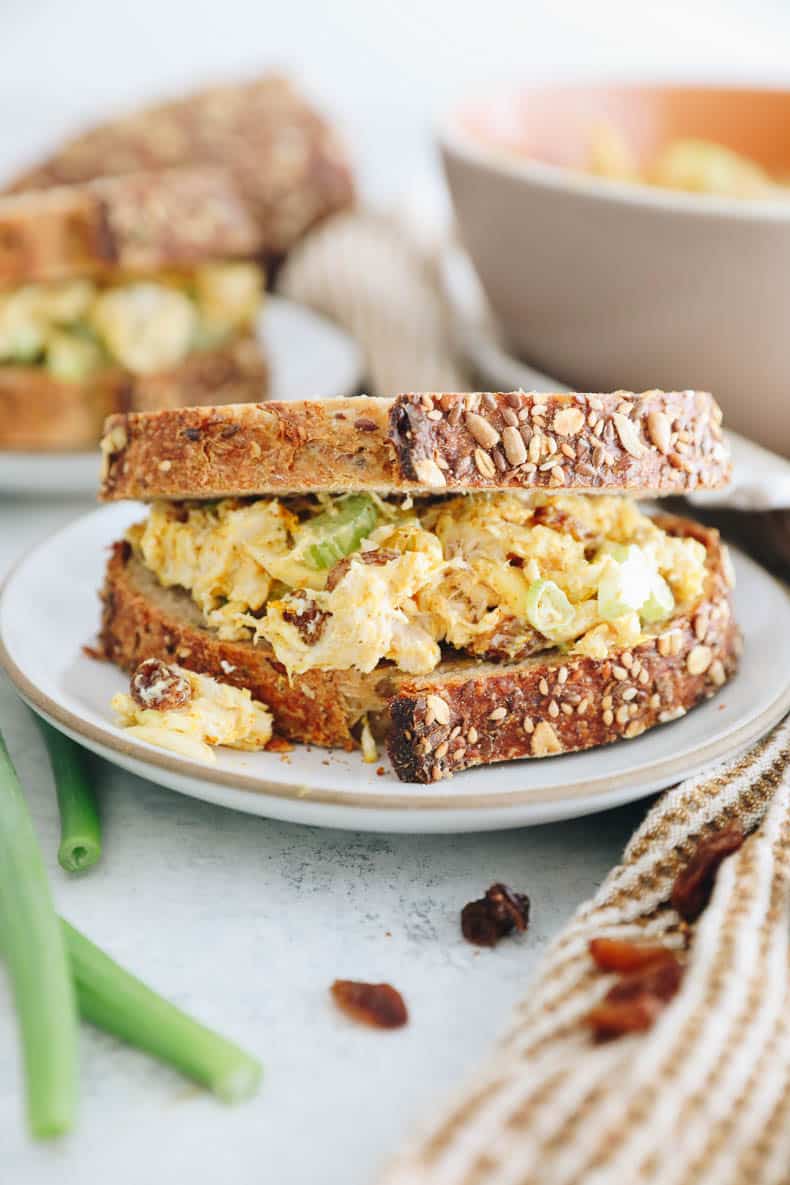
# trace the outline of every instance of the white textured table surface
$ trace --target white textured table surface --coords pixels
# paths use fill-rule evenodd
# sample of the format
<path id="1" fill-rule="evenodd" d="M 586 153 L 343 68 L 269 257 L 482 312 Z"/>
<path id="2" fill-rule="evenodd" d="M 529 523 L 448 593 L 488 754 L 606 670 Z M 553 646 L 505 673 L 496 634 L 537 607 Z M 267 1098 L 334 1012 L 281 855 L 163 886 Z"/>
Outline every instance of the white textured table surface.
<path id="1" fill-rule="evenodd" d="M 32 719 L 0 675 L 0 722 L 28 792 L 59 907 L 66 917 L 159 990 L 261 1056 L 267 1072 L 259 1097 L 237 1108 L 225 1108 L 152 1061 L 85 1027 L 82 1031 L 82 1107 L 77 1133 L 53 1147 L 30 1144 L 23 1121 L 14 1019 L 5 985 L 0 977 L 0 1179 L 20 1185 L 139 1185 L 139 1181 L 201 1185 L 369 1185 L 401 1139 L 486 1051 L 529 982 L 544 947 L 576 904 L 596 887 L 644 812 L 642 804 L 564 824 L 506 833 L 441 837 L 377 836 L 302 828 L 235 814 L 176 795 L 97 761 L 95 766 L 106 828 L 103 863 L 82 878 L 70 878 L 56 866 L 57 812 L 44 750 Z M 460 939 L 459 907 L 500 878 L 532 896 L 532 921 L 527 937 L 479 953 Z M 390 981 L 403 992 L 412 1013 L 408 1028 L 389 1034 L 355 1027 L 333 1009 L 327 989 L 335 977 Z M 0 500 L 0 577 L 20 553 L 90 504 Z"/>

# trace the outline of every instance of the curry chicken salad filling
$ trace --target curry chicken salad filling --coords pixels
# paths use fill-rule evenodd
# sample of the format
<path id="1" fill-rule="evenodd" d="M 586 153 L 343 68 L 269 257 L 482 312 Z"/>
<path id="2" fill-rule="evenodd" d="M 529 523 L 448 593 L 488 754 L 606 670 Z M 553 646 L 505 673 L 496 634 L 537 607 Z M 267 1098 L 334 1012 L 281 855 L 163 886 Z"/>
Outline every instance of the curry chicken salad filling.
<path id="1" fill-rule="evenodd" d="M 508 662 L 555 648 L 603 660 L 612 647 L 632 647 L 659 623 L 694 603 L 704 592 L 707 550 L 697 539 L 670 535 L 626 497 L 505 493 L 474 493 L 421 499 L 363 494 L 154 503 L 146 521 L 131 528 L 127 539 L 138 557 L 163 586 L 184 588 L 221 639 L 266 642 L 289 673 L 352 669 L 368 673 L 385 661 L 410 674 L 429 674 L 448 652 Z"/>
<path id="2" fill-rule="evenodd" d="M 26 285 L 0 294 L 0 365 L 41 367 L 58 379 L 80 382 L 105 366 L 118 365 L 135 374 L 149 374 L 176 366 L 194 351 L 215 348 L 252 329 L 262 303 L 263 274 L 260 268 L 249 262 L 208 263 L 187 273 L 164 273 L 151 277 L 120 276 L 105 284 L 88 279 Z"/>

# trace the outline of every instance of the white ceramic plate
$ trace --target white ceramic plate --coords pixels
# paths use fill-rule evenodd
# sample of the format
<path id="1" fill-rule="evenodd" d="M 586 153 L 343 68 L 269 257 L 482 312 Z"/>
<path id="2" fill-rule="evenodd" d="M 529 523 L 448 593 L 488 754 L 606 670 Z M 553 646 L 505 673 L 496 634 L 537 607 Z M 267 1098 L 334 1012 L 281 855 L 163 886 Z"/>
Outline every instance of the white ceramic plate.
<path id="1" fill-rule="evenodd" d="M 569 389 L 558 380 L 538 371 L 509 352 L 494 321 L 482 285 L 468 256 L 460 247 L 450 247 L 441 255 L 440 272 L 443 290 L 452 314 L 452 329 L 456 348 L 478 375 L 480 381 L 493 390 L 561 391 Z M 730 508 L 757 511 L 790 507 L 790 461 L 729 430 L 727 436 L 733 460 L 733 480 L 726 489 L 719 491 L 696 491 L 686 496 L 692 504 L 704 506 L 726 506 Z"/>
<path id="2" fill-rule="evenodd" d="M 279 400 L 353 395 L 362 382 L 363 366 L 361 353 L 355 342 L 346 332 L 323 317 L 300 305 L 277 296 L 268 295 L 258 331 L 271 369 L 271 398 Z M 34 453 L 0 452 L 0 493 L 47 495 L 55 493 L 70 495 L 95 493 L 99 479 L 99 459 L 98 450 L 85 453 Z"/>
<path id="3" fill-rule="evenodd" d="M 217 750 L 217 764 L 205 766 L 131 738 L 114 725 L 108 702 L 127 682 L 114 667 L 88 658 L 80 648 L 94 637 L 98 613 L 96 599 L 109 544 L 143 513 L 138 505 L 117 504 L 83 516 L 30 553 L 9 576 L 0 599 L 0 661 L 25 700 L 64 731 L 108 759 L 140 775 L 184 793 L 247 812 L 309 824 L 369 830 L 426 832 L 498 829 L 577 816 L 632 800 L 694 773 L 756 740 L 790 709 L 790 599 L 782 587 L 747 557 L 735 555 L 738 583 L 735 605 L 745 630 L 745 651 L 741 672 L 720 694 L 675 723 L 654 729 L 640 737 L 585 753 L 470 770 L 432 787 L 399 783 L 384 758 L 379 767 L 364 764 L 360 756 L 298 746 L 288 755 Z"/>

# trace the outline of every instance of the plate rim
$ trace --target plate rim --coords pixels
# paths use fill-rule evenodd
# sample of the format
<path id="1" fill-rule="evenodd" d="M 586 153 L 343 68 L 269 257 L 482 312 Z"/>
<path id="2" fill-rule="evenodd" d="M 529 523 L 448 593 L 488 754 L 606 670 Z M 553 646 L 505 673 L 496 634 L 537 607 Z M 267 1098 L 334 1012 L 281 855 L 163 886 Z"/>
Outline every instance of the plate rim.
<path id="1" fill-rule="evenodd" d="M 306 803 L 368 811 L 446 812 L 499 811 L 532 805 L 536 807 L 601 795 L 607 799 L 633 785 L 633 773 L 603 774 L 548 788 L 523 787 L 507 791 L 453 796 L 450 792 L 441 795 L 329 789 L 308 787 L 303 781 L 272 782 L 265 778 L 207 766 L 132 739 L 118 736 L 111 730 L 85 720 L 41 690 L 13 658 L 1 630 L 3 611 L 10 590 L 20 571 L 56 538 L 88 520 L 117 513 L 118 506 L 101 507 L 81 515 L 36 544 L 16 560 L 0 585 L 0 668 L 4 669 L 16 691 L 32 708 L 87 742 L 151 768 L 154 779 L 158 769 L 171 775 L 225 789 Z M 695 767 L 712 764 L 756 742 L 790 710 L 790 678 L 785 686 L 757 717 L 692 750 Z M 687 776 L 692 754 L 668 756 L 641 768 L 640 784 L 661 782 L 664 786 Z M 784 584 L 740 550 L 733 548 L 740 561 L 752 566 L 785 597 L 789 596 Z M 524 769 L 535 768 L 528 760 Z"/>

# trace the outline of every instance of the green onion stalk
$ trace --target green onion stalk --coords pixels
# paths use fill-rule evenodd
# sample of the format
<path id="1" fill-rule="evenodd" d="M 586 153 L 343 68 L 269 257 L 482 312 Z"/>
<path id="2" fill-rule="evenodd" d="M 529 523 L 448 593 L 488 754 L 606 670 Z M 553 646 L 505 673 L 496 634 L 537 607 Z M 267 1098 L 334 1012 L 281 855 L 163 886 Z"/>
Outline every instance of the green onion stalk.
<path id="1" fill-rule="evenodd" d="M 80 1013 L 84 1019 L 179 1070 L 227 1102 L 241 1101 L 255 1093 L 262 1075 L 261 1063 L 233 1043 L 194 1020 L 125 970 L 67 922 L 63 920 L 62 925 L 78 999 Z"/>
<path id="2" fill-rule="evenodd" d="M 62 931 L 55 912 L 44 865 L 22 788 L 0 733 L 0 945 L 6 961 L 19 1024 L 25 1075 L 28 1121 L 34 1138 L 49 1138 L 66 1132 L 73 1126 L 76 1112 L 78 1089 L 77 1019 L 74 992 Z"/>
<path id="3" fill-rule="evenodd" d="M 76 1006 L 84 1019 L 179 1070 L 227 1102 L 242 1101 L 256 1092 L 262 1076 L 261 1062 L 186 1014 L 116 963 L 76 929 L 55 914 L 44 867 L 22 789 L 0 733 L 0 950 L 8 966 L 22 1039 L 30 1128 L 37 1138 L 59 1135 L 73 1126 L 77 1095 Z"/>
<path id="4" fill-rule="evenodd" d="M 61 831 L 58 859 L 64 870 L 72 873 L 84 871 L 96 864 L 101 854 L 101 828 L 96 798 L 85 769 L 85 755 L 77 744 L 43 720 L 38 719 L 46 743 L 55 782 L 60 817 Z"/>

